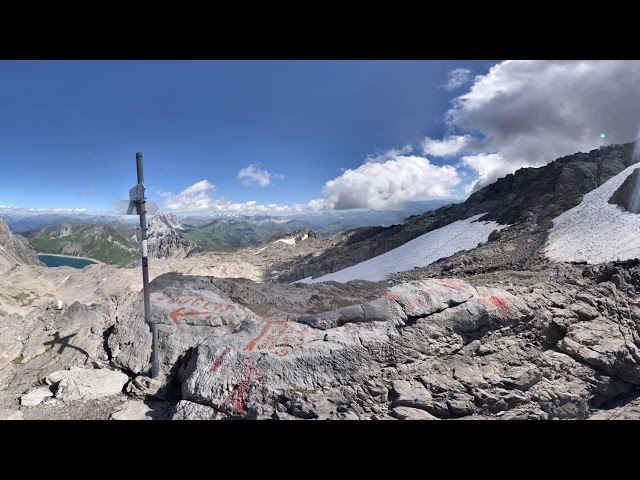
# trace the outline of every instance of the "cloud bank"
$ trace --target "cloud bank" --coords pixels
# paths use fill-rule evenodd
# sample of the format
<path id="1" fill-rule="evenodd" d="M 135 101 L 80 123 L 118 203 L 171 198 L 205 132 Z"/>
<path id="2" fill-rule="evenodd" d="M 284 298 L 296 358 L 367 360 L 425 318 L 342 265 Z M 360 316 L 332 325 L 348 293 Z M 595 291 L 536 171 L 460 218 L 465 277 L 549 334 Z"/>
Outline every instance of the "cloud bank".
<path id="1" fill-rule="evenodd" d="M 159 196 L 164 197 L 162 208 L 169 210 L 180 212 L 225 213 L 244 213 L 251 214 L 260 213 L 269 214 L 298 213 L 323 210 L 329 207 L 323 199 L 315 199 L 305 204 L 282 205 L 272 204 L 261 204 L 255 201 L 239 203 L 223 198 L 214 198 L 215 186 L 205 179 L 188 187 L 181 192 L 176 194 L 169 192 L 158 192 Z"/>
<path id="2" fill-rule="evenodd" d="M 493 66 L 486 75 L 477 76 L 469 91 L 453 100 L 453 107 L 446 113 L 446 122 L 450 131 L 458 134 L 439 140 L 424 139 L 423 146 L 433 156 L 451 155 L 456 146 L 471 151 L 472 155 L 464 160 L 479 176 L 474 188 L 478 189 L 524 166 L 542 166 L 560 157 L 580 151 L 588 151 L 606 144 L 630 142 L 636 139 L 640 122 L 640 61 L 628 60 L 607 60 L 537 61 L 506 61 Z M 600 138 L 601 133 L 606 134 L 606 141 Z M 465 141 L 460 139 L 460 133 L 464 134 Z M 495 156 L 473 157 L 488 154 Z"/>

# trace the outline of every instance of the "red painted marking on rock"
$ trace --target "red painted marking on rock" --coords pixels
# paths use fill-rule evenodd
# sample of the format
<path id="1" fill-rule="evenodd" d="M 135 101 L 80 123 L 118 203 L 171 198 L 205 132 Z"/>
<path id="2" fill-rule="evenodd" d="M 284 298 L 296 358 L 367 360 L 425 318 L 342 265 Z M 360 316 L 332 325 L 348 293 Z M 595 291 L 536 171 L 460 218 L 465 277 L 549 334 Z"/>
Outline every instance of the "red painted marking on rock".
<path id="1" fill-rule="evenodd" d="M 243 349 L 243 351 L 251 351 L 260 340 L 266 333 L 271 325 L 272 321 L 268 321 L 263 328 L 263 329 L 260 334 L 248 343 Z"/>
<path id="2" fill-rule="evenodd" d="M 248 395 L 248 390 L 251 377 L 256 372 L 255 378 L 259 379 L 256 370 L 256 361 L 251 357 L 246 357 L 241 372 L 241 378 L 240 382 L 230 393 L 220 405 L 219 407 L 223 406 L 229 399 L 233 398 L 233 404 L 234 410 L 240 414 L 245 414 L 245 408 Z"/>
<path id="3" fill-rule="evenodd" d="M 199 312 L 195 311 L 183 312 L 183 309 L 184 311 L 186 307 L 181 307 L 180 309 L 174 310 L 170 312 L 169 316 L 173 322 L 177 325 L 179 325 L 179 322 L 178 317 L 191 316 L 205 314 L 208 312 Z"/>
<path id="4" fill-rule="evenodd" d="M 508 316 L 511 305 L 512 304 L 505 299 L 500 297 L 493 296 L 485 293 L 480 295 L 498 309 L 500 315 L 504 318 Z"/>
<path id="5" fill-rule="evenodd" d="M 209 371 L 213 373 L 213 372 L 217 371 L 225 357 L 230 351 L 230 347 L 227 347 L 222 353 L 216 360 L 214 364 Z"/>
<path id="6" fill-rule="evenodd" d="M 429 287 L 422 282 L 421 281 L 417 281 L 415 284 L 415 286 L 425 293 L 426 293 L 427 297 L 429 297 L 429 299 L 431 295 L 429 291 Z"/>

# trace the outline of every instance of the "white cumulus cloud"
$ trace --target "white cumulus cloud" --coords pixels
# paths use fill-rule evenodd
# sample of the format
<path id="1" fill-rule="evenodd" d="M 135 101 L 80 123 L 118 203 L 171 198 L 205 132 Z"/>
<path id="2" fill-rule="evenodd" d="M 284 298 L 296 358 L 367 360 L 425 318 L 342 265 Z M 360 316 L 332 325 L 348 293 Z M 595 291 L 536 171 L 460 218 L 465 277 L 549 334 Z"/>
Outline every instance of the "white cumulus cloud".
<path id="1" fill-rule="evenodd" d="M 164 206 L 167 210 L 186 211 L 204 211 L 210 209 L 214 202 L 215 202 L 208 192 L 214 192 L 216 187 L 205 179 L 188 187 L 178 194 L 174 194 L 169 192 L 157 192 L 160 196 L 165 197 Z"/>
<path id="2" fill-rule="evenodd" d="M 201 181 L 196 183 L 190 186 L 183 191 L 181 195 L 189 196 L 197 194 L 201 192 L 205 192 L 211 190 L 215 190 L 215 186 L 206 180 Z"/>
<path id="3" fill-rule="evenodd" d="M 397 208 L 411 200 L 421 200 L 444 199 L 453 197 L 452 190 L 461 180 L 455 168 L 449 165 L 441 166 L 432 165 L 427 158 L 416 156 L 396 156 L 384 162 L 368 162 L 355 169 L 348 169 L 338 177 L 327 182 L 322 190 L 327 203 L 336 209 L 365 208 L 380 209 Z"/>
<path id="4" fill-rule="evenodd" d="M 260 168 L 260 163 L 254 163 L 240 170 L 237 177 L 243 185 L 255 185 L 266 186 L 270 184 L 273 179 L 284 179 L 284 175 L 269 172 L 266 170 Z"/>
<path id="5" fill-rule="evenodd" d="M 447 83 L 443 86 L 446 90 L 451 91 L 463 85 L 468 82 L 470 78 L 471 70 L 463 68 L 457 68 L 448 72 L 447 77 Z"/>

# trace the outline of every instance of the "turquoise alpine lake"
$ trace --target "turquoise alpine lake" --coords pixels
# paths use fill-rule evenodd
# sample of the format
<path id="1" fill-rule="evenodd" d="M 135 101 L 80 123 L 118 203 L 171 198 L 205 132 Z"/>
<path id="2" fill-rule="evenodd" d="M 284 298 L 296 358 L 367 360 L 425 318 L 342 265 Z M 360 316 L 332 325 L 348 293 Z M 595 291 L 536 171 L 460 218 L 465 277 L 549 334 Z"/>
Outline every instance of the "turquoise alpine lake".
<path id="1" fill-rule="evenodd" d="M 37 255 L 38 259 L 42 262 L 48 267 L 54 267 L 67 266 L 80 269 L 88 265 L 92 264 L 96 264 L 96 262 L 89 260 L 75 257 L 63 256 L 56 256 L 43 254 L 41 255 Z"/>

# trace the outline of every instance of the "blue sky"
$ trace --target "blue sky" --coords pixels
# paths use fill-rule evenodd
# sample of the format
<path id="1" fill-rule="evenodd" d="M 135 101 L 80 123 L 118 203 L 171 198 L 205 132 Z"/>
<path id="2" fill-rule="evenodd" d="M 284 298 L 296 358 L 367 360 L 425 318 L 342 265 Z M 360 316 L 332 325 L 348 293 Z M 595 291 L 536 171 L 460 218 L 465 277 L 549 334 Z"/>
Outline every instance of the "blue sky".
<path id="1" fill-rule="evenodd" d="M 637 130 L 639 64 L 631 61 L 510 62 L 474 60 L 430 61 L 103 61 L 0 61 L 0 207 L 107 210 L 113 200 L 126 198 L 128 189 L 135 184 L 135 153 L 143 152 L 148 199 L 156 201 L 163 210 L 191 213 L 232 211 L 282 213 L 323 208 L 397 208 L 407 201 L 461 197 L 520 167 L 542 165 L 562 155 L 608 143 L 634 140 Z"/>

